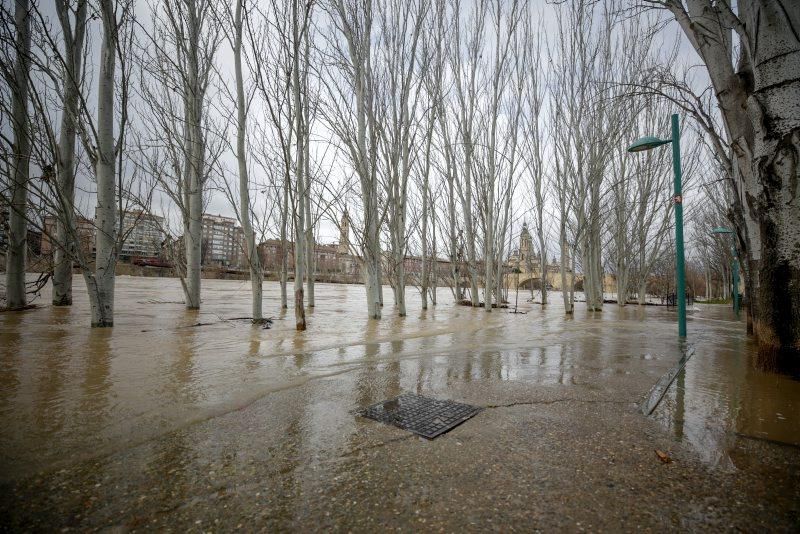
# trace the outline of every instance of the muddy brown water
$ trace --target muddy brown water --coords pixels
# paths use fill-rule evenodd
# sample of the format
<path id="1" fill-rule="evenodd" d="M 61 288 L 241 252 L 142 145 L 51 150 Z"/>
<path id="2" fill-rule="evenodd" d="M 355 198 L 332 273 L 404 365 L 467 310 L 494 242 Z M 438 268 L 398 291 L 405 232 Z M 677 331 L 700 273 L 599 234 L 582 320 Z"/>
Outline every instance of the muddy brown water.
<path id="1" fill-rule="evenodd" d="M 293 312 L 278 310 L 279 285 L 265 282 L 265 313 L 275 319 L 269 331 L 239 318 L 250 312 L 248 281 L 204 280 L 202 310 L 186 311 L 177 279 L 121 277 L 117 281 L 115 328 L 89 329 L 89 311 L 81 280 L 76 279 L 75 305 L 67 309 L 48 306 L 49 287 L 45 289 L 38 310 L 0 314 L 0 463 L 2 480 L 13 480 L 132 447 L 170 432 L 247 406 L 273 392 L 298 388 L 314 377 L 336 377 L 375 360 L 401 362 L 397 393 L 423 381 L 428 389 L 446 392 L 452 381 L 519 382 L 529 384 L 574 384 L 587 359 L 596 373 L 624 375 L 626 358 L 678 361 L 677 346 L 667 342 L 675 311 L 657 307 L 636 308 L 607 305 L 602 313 L 589 314 L 579 309 L 574 318 L 565 317 L 556 293 L 547 309 L 525 303 L 520 308 L 528 314 L 492 313 L 453 305 L 448 289 L 439 289 L 440 305 L 427 311 L 420 310 L 419 295 L 413 287 L 408 288 L 408 318 L 393 317 L 391 304 L 385 307 L 383 321 L 367 321 L 363 286 L 317 284 L 315 309 L 308 312 L 309 329 L 303 333 L 294 332 Z M 785 376 L 758 371 L 752 366 L 753 344 L 727 307 L 696 305 L 690 316 L 689 341 L 696 344 L 695 354 L 677 377 L 653 415 L 674 436 L 692 445 L 707 464 L 733 469 L 745 459 L 729 455 L 736 440 L 768 440 L 800 448 L 800 382 Z M 579 357 L 563 348 L 580 333 Z M 466 353 L 467 358 L 450 364 L 447 354 Z M 426 357 L 437 363 L 434 367 L 421 365 Z M 385 301 L 391 302 L 391 289 L 385 288 Z M 484 357 L 488 350 L 500 357 Z"/>

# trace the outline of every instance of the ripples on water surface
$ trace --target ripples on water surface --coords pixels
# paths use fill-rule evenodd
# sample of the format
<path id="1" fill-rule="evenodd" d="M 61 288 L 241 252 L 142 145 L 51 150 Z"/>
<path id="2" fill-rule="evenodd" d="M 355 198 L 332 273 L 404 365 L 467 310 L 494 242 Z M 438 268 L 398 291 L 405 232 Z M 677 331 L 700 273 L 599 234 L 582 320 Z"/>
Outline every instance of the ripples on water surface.
<path id="1" fill-rule="evenodd" d="M 580 308 L 574 318 L 565 317 L 556 297 L 546 311 L 524 304 L 528 314 L 520 315 L 454 306 L 448 289 L 439 289 L 440 305 L 426 312 L 420 310 L 418 291 L 408 287 L 408 318 L 395 318 L 388 304 L 382 321 L 368 321 L 363 286 L 317 284 L 317 308 L 308 312 L 309 329 L 304 333 L 294 332 L 293 312 L 278 311 L 279 286 L 265 282 L 265 313 L 276 318 L 270 331 L 237 318 L 249 314 L 249 281 L 204 280 L 202 311 L 186 311 L 177 279 L 119 277 L 117 283 L 117 315 L 114 329 L 91 329 L 82 281 L 76 276 L 75 304 L 71 309 L 47 306 L 48 287 L 36 311 L 0 314 L 0 458 L 3 478 L 20 476 L 73 459 L 121 449 L 190 423 L 241 408 L 273 391 L 295 387 L 317 377 L 342 375 L 356 369 L 369 369 L 382 388 L 379 393 L 426 390 L 447 394 L 448 388 L 460 381 L 514 381 L 530 385 L 591 386 L 593 376 L 613 376 L 622 379 L 631 372 L 631 361 L 657 360 L 667 366 L 678 359 L 673 312 L 666 309 L 606 306 L 604 313 L 588 314 Z M 799 383 L 785 377 L 755 371 L 749 361 L 753 347 L 725 307 L 700 305 L 690 321 L 689 337 L 696 343 L 696 353 L 654 414 L 677 438 L 691 442 L 711 465 L 734 465 L 727 452 L 735 439 L 767 439 L 800 446 Z M 330 416 L 346 417 L 346 407 L 329 404 Z M 385 288 L 385 299 L 391 300 L 391 289 Z"/>

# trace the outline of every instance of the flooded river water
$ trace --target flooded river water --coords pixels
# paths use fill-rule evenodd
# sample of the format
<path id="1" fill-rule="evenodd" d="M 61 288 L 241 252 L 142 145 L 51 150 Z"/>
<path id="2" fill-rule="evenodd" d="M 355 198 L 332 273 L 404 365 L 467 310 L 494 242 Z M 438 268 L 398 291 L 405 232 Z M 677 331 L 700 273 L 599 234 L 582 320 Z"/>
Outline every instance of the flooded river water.
<path id="1" fill-rule="evenodd" d="M 441 289 L 437 308 L 421 312 L 417 290 L 409 288 L 408 318 L 392 317 L 392 305 L 386 304 L 383 321 L 367 321 L 363 286 L 318 284 L 316 308 L 308 313 L 309 329 L 301 334 L 294 331 L 293 311 L 278 310 L 278 284 L 265 282 L 265 314 L 274 316 L 273 328 L 265 330 L 241 318 L 249 313 L 249 282 L 204 280 L 202 310 L 186 311 L 176 279 L 119 277 L 117 283 L 115 328 L 91 330 L 85 291 L 77 286 L 75 306 L 57 309 L 47 304 L 48 287 L 37 310 L 0 314 L 0 464 L 6 481 L 126 449 L 180 428 L 244 408 L 271 393 L 299 388 L 313 378 L 341 376 L 351 371 L 377 365 L 391 371 L 370 380 L 378 396 L 393 392 L 426 390 L 445 392 L 455 384 L 477 380 L 493 383 L 592 387 L 592 378 L 614 375 L 623 381 L 628 373 L 644 369 L 652 383 L 679 358 L 673 311 L 658 307 L 606 307 L 602 313 L 590 314 L 579 308 L 574 318 L 565 317 L 557 293 L 546 310 L 528 303 L 520 308 L 527 314 L 495 313 L 453 305 L 448 289 Z M 670 433 L 694 447 L 708 465 L 732 468 L 747 460 L 729 454 L 736 440 L 769 440 L 800 448 L 800 383 L 787 377 L 756 371 L 751 364 L 752 344 L 727 307 L 697 305 L 690 318 L 689 336 L 696 353 L 676 379 L 653 415 Z M 389 303 L 392 291 L 386 287 L 385 297 Z"/>

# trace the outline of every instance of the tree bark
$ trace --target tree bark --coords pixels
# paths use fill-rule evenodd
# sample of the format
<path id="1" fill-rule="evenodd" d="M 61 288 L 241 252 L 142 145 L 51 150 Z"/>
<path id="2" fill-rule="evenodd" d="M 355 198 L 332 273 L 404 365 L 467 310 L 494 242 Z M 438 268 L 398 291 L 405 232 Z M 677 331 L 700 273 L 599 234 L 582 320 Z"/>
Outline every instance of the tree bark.
<path id="1" fill-rule="evenodd" d="M 97 186 L 97 201 L 95 217 L 96 233 L 95 273 L 91 274 L 85 273 L 90 302 L 93 327 L 112 327 L 114 322 L 115 272 L 117 249 L 116 189 L 114 127 L 115 61 L 118 28 L 114 9 L 113 0 L 100 0 L 100 7 L 103 30 L 98 81 L 97 125 L 97 156 L 95 164 L 95 171 Z"/>
<path id="2" fill-rule="evenodd" d="M 306 328 L 304 293 L 303 282 L 304 284 L 305 250 L 306 235 L 305 230 L 305 175 L 304 164 L 305 154 L 304 143 L 305 139 L 304 118 L 301 98 L 300 71 L 300 16 L 298 6 L 299 0 L 292 0 L 292 14 L 293 28 L 292 32 L 293 42 L 292 88 L 295 123 L 296 147 L 295 158 L 296 162 L 295 171 L 295 201 L 296 207 L 294 212 L 295 242 L 295 259 L 294 304 L 296 329 L 303 332 Z"/>
<path id="3" fill-rule="evenodd" d="M 303 74 L 302 85 L 306 104 L 303 109 L 304 117 L 304 165 L 305 179 L 304 183 L 305 205 L 306 249 L 307 304 L 309 308 L 315 308 L 315 282 L 316 260 L 316 246 L 314 233 L 313 214 L 311 208 L 311 200 L 312 196 L 311 183 L 310 160 L 310 109 L 308 92 L 309 88 L 308 81 L 308 76 L 310 57 L 310 43 L 309 30 L 305 29 L 304 34 L 305 51 L 303 55 Z"/>
<path id="4" fill-rule="evenodd" d="M 30 124 L 28 117 L 28 96 L 29 92 L 28 75 L 30 68 L 30 52 L 31 42 L 29 4 L 28 0 L 17 0 L 15 8 L 15 25 L 16 29 L 15 48 L 16 56 L 13 79 L 11 82 L 13 141 L 11 197 L 9 216 L 9 241 L 6 257 L 6 289 L 7 305 L 9 309 L 16 309 L 25 307 L 27 303 L 25 279 L 27 256 L 27 218 L 30 157 L 31 153 Z"/>
<path id="5" fill-rule="evenodd" d="M 421 289 L 422 309 L 426 310 L 428 306 L 429 267 L 428 262 L 428 231 L 429 205 L 429 188 L 430 154 L 435 117 L 431 117 L 430 123 L 426 133 L 422 191 L 421 251 Z"/>
<path id="6" fill-rule="evenodd" d="M 75 149 L 80 93 L 80 81 L 82 77 L 83 44 L 86 31 L 87 1 L 81 0 L 78 4 L 73 31 L 70 21 L 66 2 L 56 2 L 57 9 L 64 41 L 65 59 L 63 78 L 63 108 L 57 153 L 57 170 L 56 175 L 59 213 L 56 220 L 52 296 L 52 303 L 56 306 L 72 306 L 73 262 L 79 245 L 75 221 L 74 201 L 75 191 Z"/>
<path id="7" fill-rule="evenodd" d="M 242 13 L 244 0 L 237 0 L 235 9 L 234 22 L 235 35 L 234 44 L 234 60 L 236 84 L 237 119 L 237 155 L 239 175 L 240 215 L 245 242 L 245 249 L 250 275 L 252 294 L 252 322 L 259 322 L 263 319 L 262 302 L 263 304 L 262 287 L 263 277 L 258 252 L 256 248 L 254 231 L 252 226 L 246 146 L 246 129 L 247 125 L 243 75 L 242 68 L 242 42 L 243 26 Z"/>
<path id="8" fill-rule="evenodd" d="M 203 208 L 203 191 L 205 179 L 205 138 L 203 128 L 204 83 L 201 79 L 199 40 L 202 33 L 202 25 L 201 14 L 197 13 L 195 2 L 191 1 L 186 14 L 189 40 L 186 51 L 186 61 L 187 69 L 184 96 L 187 111 L 186 126 L 187 136 L 185 149 L 187 154 L 187 207 L 187 212 L 184 216 L 188 219 L 187 230 L 184 237 L 187 263 L 186 272 L 187 283 L 186 308 L 199 310 L 201 303 L 202 226 Z"/>
<path id="9" fill-rule="evenodd" d="M 289 192 L 290 180 L 287 173 L 284 177 L 280 234 L 280 278 L 281 300 L 281 309 L 288 309 L 287 285 L 288 283 L 288 245 L 287 232 L 289 208 Z"/>
<path id="10" fill-rule="evenodd" d="M 560 272 L 562 291 L 562 295 L 566 314 L 572 314 L 573 312 L 571 295 L 567 285 L 567 277 L 566 273 L 568 257 L 568 248 L 566 240 L 566 232 L 563 220 L 562 221 L 560 235 L 561 252 L 560 263 Z M 574 282 L 574 270 L 573 272 L 573 284 Z"/>

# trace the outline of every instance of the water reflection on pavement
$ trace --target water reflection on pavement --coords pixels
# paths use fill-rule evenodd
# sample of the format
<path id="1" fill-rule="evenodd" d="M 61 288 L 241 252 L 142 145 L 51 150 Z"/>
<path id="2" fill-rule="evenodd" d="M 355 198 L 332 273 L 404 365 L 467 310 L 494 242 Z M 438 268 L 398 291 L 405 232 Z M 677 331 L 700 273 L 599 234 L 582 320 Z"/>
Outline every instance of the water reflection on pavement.
<path id="1" fill-rule="evenodd" d="M 600 407 L 585 424 L 620 433 L 642 431 L 635 406 L 679 357 L 674 311 L 663 308 L 607 305 L 601 314 L 578 309 L 574 317 L 566 317 L 555 293 L 547 309 L 524 303 L 521 314 L 453 306 L 448 289 L 440 289 L 440 305 L 421 312 L 417 291 L 408 288 L 408 318 L 393 317 L 388 303 L 381 321 L 367 321 L 363 286 L 318 284 L 316 308 L 308 313 L 309 328 L 304 334 L 293 331 L 293 312 L 278 310 L 279 287 L 265 282 L 265 310 L 275 318 L 268 331 L 241 318 L 250 310 L 248 282 L 204 280 L 202 310 L 184 310 L 179 283 L 173 279 L 119 277 L 117 284 L 117 315 L 114 329 L 90 329 L 85 293 L 79 286 L 73 308 L 42 307 L 28 312 L 0 314 L 0 482 L 10 484 L 79 464 L 81 499 L 111 499 L 98 485 L 118 484 L 118 492 L 141 491 L 164 507 L 166 501 L 181 501 L 199 487 L 218 488 L 216 482 L 227 473 L 238 492 L 249 492 L 250 477 L 278 484 L 276 496 L 318 487 L 320 472 L 347 478 L 346 459 L 407 436 L 403 432 L 355 418 L 352 411 L 407 391 L 486 406 L 522 406 L 551 422 L 541 431 L 534 427 L 518 443 L 500 417 L 491 435 L 479 433 L 489 414 L 483 414 L 431 445 L 436 451 L 472 436 L 475 455 L 485 446 L 519 452 L 519 461 L 563 454 L 548 438 L 536 441 L 537 432 L 558 433 L 558 424 L 575 425 L 585 408 Z M 800 447 L 800 383 L 784 376 L 755 371 L 750 361 L 754 348 L 727 307 L 697 305 L 690 318 L 689 338 L 696 352 L 672 385 L 653 415 L 668 435 L 685 442 L 709 468 L 737 469 L 750 461 L 737 445 L 752 441 Z M 303 502 L 275 497 L 270 510 L 284 519 L 301 513 Z M 589 442 L 603 443 L 598 428 L 586 428 Z M 115 503 L 135 498 L 127 493 L 115 495 Z M 141 479 L 131 479 L 131 467 L 141 468 Z M 121 512 L 109 504 L 108 517 Z M 618 406 L 615 412 L 605 412 L 602 406 Z M 105 458 L 102 469 L 91 463 Z"/>
<path id="2" fill-rule="evenodd" d="M 736 467 L 737 456 L 730 454 L 737 440 L 765 440 L 800 448 L 800 382 L 790 376 L 758 370 L 754 364 L 757 347 L 755 341 L 742 335 L 742 326 L 728 307 L 715 305 L 699 305 L 693 317 L 695 353 L 677 377 L 653 415 L 679 439 L 690 443 L 708 464 L 729 468 Z"/>

